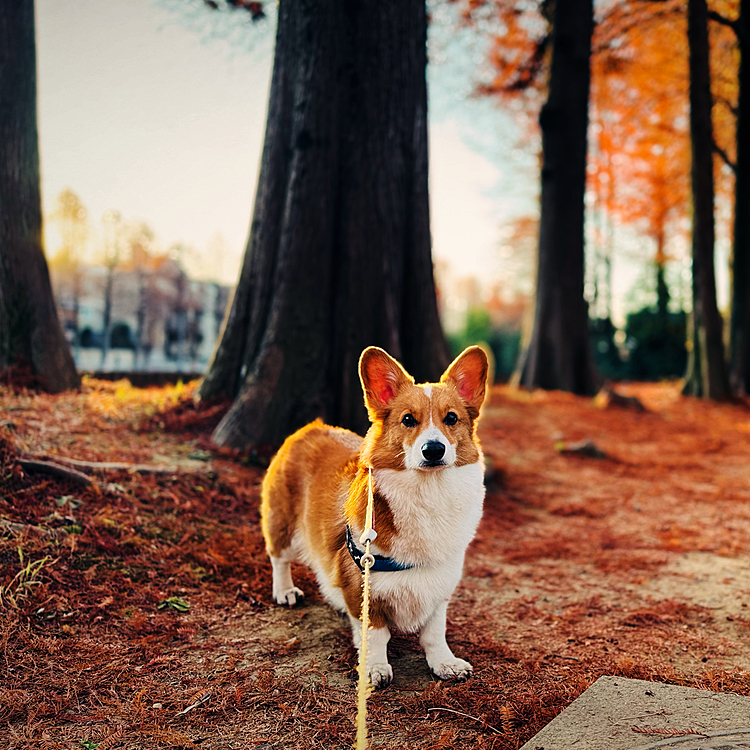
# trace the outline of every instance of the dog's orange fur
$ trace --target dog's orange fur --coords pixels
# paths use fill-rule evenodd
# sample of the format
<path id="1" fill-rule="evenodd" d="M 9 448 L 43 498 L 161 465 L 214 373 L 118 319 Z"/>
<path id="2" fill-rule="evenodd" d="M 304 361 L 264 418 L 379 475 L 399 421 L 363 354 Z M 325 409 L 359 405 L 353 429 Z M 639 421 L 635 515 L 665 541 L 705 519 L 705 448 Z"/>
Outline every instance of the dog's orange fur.
<path id="1" fill-rule="evenodd" d="M 300 559 L 314 568 L 324 593 L 334 606 L 347 610 L 354 622 L 360 615 L 362 600 L 361 573 L 347 551 L 345 536 L 348 523 L 358 540 L 365 523 L 369 469 L 389 471 L 397 479 L 410 473 L 418 482 L 422 476 L 455 470 L 482 461 L 476 434 L 476 421 L 484 395 L 487 359 L 479 347 L 470 348 L 448 368 L 440 383 L 418 386 L 400 365 L 381 350 L 371 347 L 364 352 L 360 361 L 360 376 L 372 425 L 364 440 L 351 432 L 315 421 L 290 436 L 275 456 L 263 481 L 261 513 L 263 534 L 274 566 L 274 594 L 278 602 L 294 604 L 302 593 L 292 585 L 289 573 L 282 571 L 277 585 L 277 567 L 288 569 L 288 560 Z M 385 496 L 376 485 L 374 489 L 374 523 L 378 553 L 390 557 L 405 531 L 396 520 L 400 508 L 390 506 L 399 499 Z M 455 448 L 455 458 L 450 467 L 408 468 L 407 457 L 427 427 L 444 443 Z M 378 597 L 376 592 L 370 607 L 371 626 L 376 630 L 390 628 L 398 618 L 399 597 Z M 400 563 L 422 566 L 423 545 L 417 540 L 412 551 L 399 547 Z M 413 576 L 412 570 L 396 573 L 384 572 L 374 576 Z M 449 411 L 458 417 L 455 425 L 444 422 Z M 417 422 L 417 427 L 404 425 L 407 413 Z"/>

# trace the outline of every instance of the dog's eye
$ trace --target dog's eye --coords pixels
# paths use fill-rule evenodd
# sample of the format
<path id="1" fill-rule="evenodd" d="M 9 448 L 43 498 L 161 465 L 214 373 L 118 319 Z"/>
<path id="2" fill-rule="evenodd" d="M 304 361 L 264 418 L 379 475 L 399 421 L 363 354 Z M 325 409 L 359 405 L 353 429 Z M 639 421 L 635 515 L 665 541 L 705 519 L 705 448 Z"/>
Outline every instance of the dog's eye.
<path id="1" fill-rule="evenodd" d="M 451 426 L 455 425 L 458 421 L 458 416 L 452 411 L 447 413 L 443 421 L 447 426 Z"/>
<path id="2" fill-rule="evenodd" d="M 400 422 L 407 427 L 417 427 L 417 421 L 413 415 L 409 413 L 405 414 Z"/>

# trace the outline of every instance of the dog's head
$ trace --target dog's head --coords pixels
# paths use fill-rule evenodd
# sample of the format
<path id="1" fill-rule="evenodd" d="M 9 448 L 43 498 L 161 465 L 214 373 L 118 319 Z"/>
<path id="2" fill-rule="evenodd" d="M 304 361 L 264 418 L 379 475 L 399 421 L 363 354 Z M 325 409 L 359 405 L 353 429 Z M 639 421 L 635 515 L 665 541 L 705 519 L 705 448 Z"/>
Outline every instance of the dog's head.
<path id="1" fill-rule="evenodd" d="M 443 374 L 439 383 L 416 385 L 414 380 L 397 361 L 380 348 L 370 346 L 360 355 L 359 370 L 365 401 L 372 426 L 367 436 L 365 448 L 373 468 L 411 469 L 423 471 L 434 471 L 449 467 L 475 463 L 479 458 L 475 426 L 485 395 L 488 366 L 487 356 L 480 347 L 472 346 L 459 355 Z"/>

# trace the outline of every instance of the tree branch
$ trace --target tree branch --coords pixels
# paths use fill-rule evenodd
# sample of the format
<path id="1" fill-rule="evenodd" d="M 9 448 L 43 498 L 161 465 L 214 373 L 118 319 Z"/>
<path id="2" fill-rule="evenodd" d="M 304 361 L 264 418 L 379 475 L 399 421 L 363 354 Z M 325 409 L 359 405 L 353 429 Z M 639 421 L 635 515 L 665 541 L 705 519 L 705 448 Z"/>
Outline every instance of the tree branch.
<path id="1" fill-rule="evenodd" d="M 718 145 L 714 138 L 713 143 L 713 148 L 714 152 L 718 154 L 722 160 L 736 175 L 737 169 L 735 163 L 731 161 L 725 151 Z"/>
<path id="2" fill-rule="evenodd" d="M 715 11 L 709 9 L 708 14 L 709 19 L 715 22 L 728 27 L 734 31 L 735 35 L 739 36 L 737 20 L 733 20 L 729 19 Z"/>
<path id="3" fill-rule="evenodd" d="M 236 10 L 244 10 L 250 13 L 252 22 L 260 21 L 266 17 L 265 11 L 263 7 L 263 2 L 255 0 L 224 0 L 223 6 L 214 0 L 204 0 L 204 4 L 212 10 L 218 10 L 225 8 Z"/>
<path id="4" fill-rule="evenodd" d="M 722 104 L 737 118 L 739 111 L 738 107 L 734 106 L 729 100 L 724 97 L 720 96 L 715 96 L 715 103 Z"/>
<path id="5" fill-rule="evenodd" d="M 626 16 L 622 14 L 622 8 L 618 6 L 606 14 L 597 22 L 594 37 L 592 41 L 592 54 L 599 54 L 609 49 L 613 41 L 627 35 L 636 28 L 643 30 L 645 25 L 654 23 L 671 16 L 684 14 L 684 8 L 672 4 L 672 0 L 639 0 L 642 8 L 660 4 L 668 7 L 662 7 L 645 15 L 638 13 Z"/>

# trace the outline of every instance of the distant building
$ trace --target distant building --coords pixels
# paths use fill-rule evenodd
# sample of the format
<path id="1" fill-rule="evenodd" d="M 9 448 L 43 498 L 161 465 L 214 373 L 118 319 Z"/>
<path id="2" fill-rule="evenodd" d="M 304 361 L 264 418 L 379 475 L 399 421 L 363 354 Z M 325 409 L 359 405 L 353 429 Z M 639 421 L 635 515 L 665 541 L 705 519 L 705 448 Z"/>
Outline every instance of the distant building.
<path id="1" fill-rule="evenodd" d="M 222 284 L 190 280 L 178 261 L 166 256 L 151 257 L 143 253 L 132 262 L 111 267 L 82 265 L 59 267 L 51 266 L 53 286 L 59 314 L 79 370 L 138 370 L 203 372 L 212 356 L 230 294 L 230 288 Z"/>

